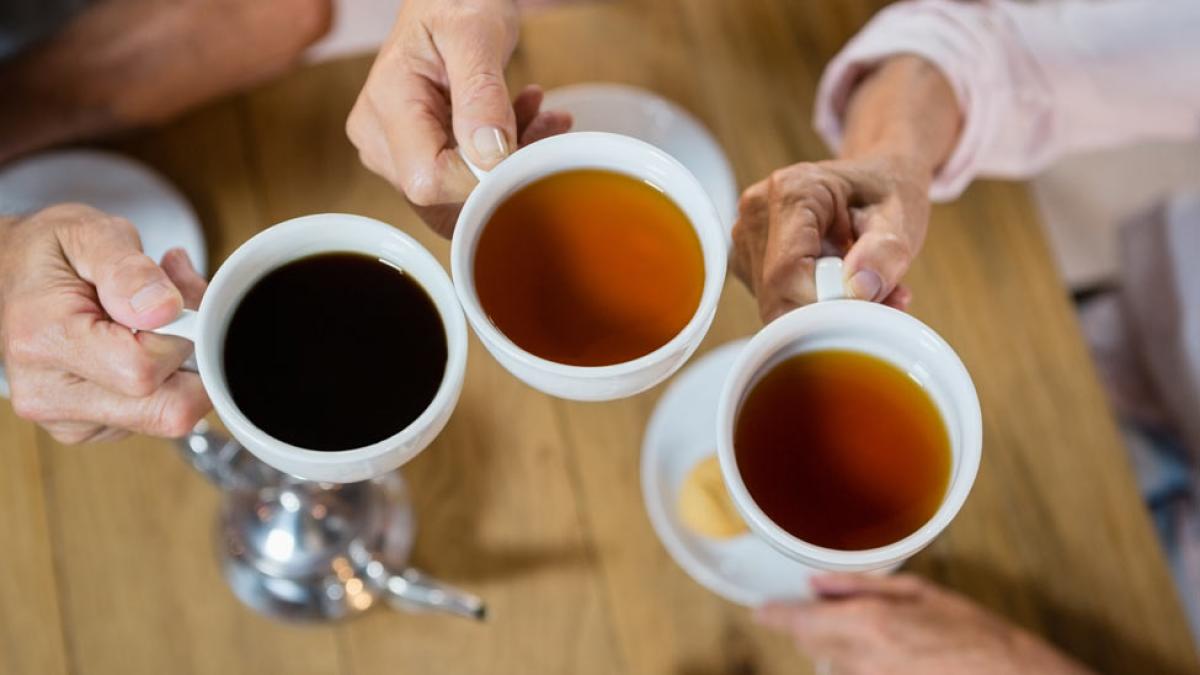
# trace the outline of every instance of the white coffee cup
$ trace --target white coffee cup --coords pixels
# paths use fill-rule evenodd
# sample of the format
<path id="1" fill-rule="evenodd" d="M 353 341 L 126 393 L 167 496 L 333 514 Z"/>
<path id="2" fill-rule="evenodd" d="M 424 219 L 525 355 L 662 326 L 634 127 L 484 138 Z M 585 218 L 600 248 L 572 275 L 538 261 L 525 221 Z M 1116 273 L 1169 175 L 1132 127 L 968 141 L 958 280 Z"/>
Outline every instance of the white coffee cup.
<path id="1" fill-rule="evenodd" d="M 153 332 L 183 337 L 194 342 L 196 367 L 216 411 L 234 437 L 255 456 L 276 469 L 309 480 L 342 483 L 366 480 L 396 469 L 424 449 L 444 427 L 457 402 L 464 378 L 467 353 L 466 325 L 449 278 L 437 260 L 414 239 L 387 224 L 361 216 L 331 213 L 299 217 L 268 228 L 243 244 L 226 260 L 212 279 L 198 311 L 186 310 L 177 320 Z M 354 252 L 376 257 L 398 268 L 415 280 L 430 296 L 443 323 L 447 342 L 447 361 L 441 384 L 427 408 L 410 425 L 388 438 L 364 447 L 332 452 L 305 449 L 274 438 L 250 421 L 235 403 L 229 391 L 223 367 L 223 350 L 227 324 L 244 296 L 263 275 L 297 259 L 325 252 Z"/>
<path id="2" fill-rule="evenodd" d="M 952 348 L 930 328 L 908 314 L 876 303 L 846 299 L 841 259 L 825 258 L 818 261 L 816 278 L 818 302 L 793 310 L 773 321 L 752 338 L 737 359 L 722 389 L 717 412 L 717 451 L 724 479 L 737 509 L 753 532 L 790 557 L 815 568 L 838 571 L 867 571 L 893 568 L 928 545 L 955 517 L 971 489 L 981 460 L 982 428 L 980 405 L 970 375 Z M 951 442 L 952 464 L 948 489 L 934 515 L 916 531 L 899 540 L 880 547 L 863 550 L 839 550 L 815 545 L 797 538 L 772 521 L 754 501 L 740 475 L 732 440 L 738 413 L 747 393 L 767 371 L 784 359 L 798 354 L 829 349 L 850 350 L 881 358 L 913 377 L 932 398 L 945 424 Z"/>
<path id="3" fill-rule="evenodd" d="M 481 181 L 466 200 L 457 221 L 451 247 L 451 270 L 465 315 L 483 344 L 502 366 L 535 389 L 561 398 L 590 401 L 610 400 L 629 396 L 658 384 L 677 370 L 696 349 L 711 325 L 724 282 L 728 246 L 724 229 L 714 205 L 697 179 L 674 158 L 650 144 L 622 135 L 598 132 L 575 132 L 547 138 L 520 149 L 489 172 L 475 170 Z M 673 339 L 654 351 L 630 361 L 607 366 L 589 367 L 560 364 L 534 355 L 517 346 L 494 325 L 482 307 L 474 285 L 474 255 L 480 235 L 495 209 L 517 190 L 545 176 L 567 170 L 588 168 L 609 170 L 645 180 L 659 188 L 680 207 L 695 230 L 703 251 L 705 279 L 700 302 L 690 321 Z"/>

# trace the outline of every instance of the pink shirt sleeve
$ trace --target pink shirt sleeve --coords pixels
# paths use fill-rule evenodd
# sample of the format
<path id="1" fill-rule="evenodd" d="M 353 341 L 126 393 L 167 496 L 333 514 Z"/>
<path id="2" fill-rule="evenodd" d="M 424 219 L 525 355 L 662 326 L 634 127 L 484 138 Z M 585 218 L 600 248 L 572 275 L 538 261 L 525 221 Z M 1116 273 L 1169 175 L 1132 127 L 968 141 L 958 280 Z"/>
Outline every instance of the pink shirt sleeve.
<path id="1" fill-rule="evenodd" d="M 814 120 L 818 132 L 836 153 L 842 137 L 841 116 L 850 92 L 863 75 L 887 57 L 903 53 L 918 55 L 936 65 L 950 81 L 965 118 L 959 141 L 931 187 L 931 198 L 940 202 L 956 198 L 976 175 L 1013 178 L 1031 175 L 1065 153 L 1111 146 L 1142 139 L 1176 139 L 1200 136 L 1200 0 L 1066 0 L 1051 2 L 916 0 L 886 7 L 830 62 L 819 85 Z"/>

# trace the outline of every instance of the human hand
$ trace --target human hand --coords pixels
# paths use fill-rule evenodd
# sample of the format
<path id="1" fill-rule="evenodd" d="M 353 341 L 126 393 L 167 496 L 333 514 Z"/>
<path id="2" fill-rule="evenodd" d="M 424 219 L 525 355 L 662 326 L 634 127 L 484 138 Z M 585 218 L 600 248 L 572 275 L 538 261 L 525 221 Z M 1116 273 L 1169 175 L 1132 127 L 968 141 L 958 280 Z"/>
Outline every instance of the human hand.
<path id="1" fill-rule="evenodd" d="M 137 232 L 129 222 L 77 204 L 58 205 L 21 219 L 0 220 L 0 352 L 9 380 L 13 408 L 18 415 L 38 423 L 61 443 L 117 439 L 132 432 L 171 437 L 184 436 L 212 407 L 197 374 L 177 370 L 191 352 L 190 342 L 180 339 L 131 329 L 151 330 L 174 320 L 184 306 L 197 307 L 207 285 L 179 248 L 166 254 L 160 267 L 142 253 Z"/>
<path id="2" fill-rule="evenodd" d="M 814 577 L 812 584 L 818 599 L 806 603 L 766 605 L 757 612 L 756 619 L 767 626 L 790 634 L 798 648 L 839 675 L 887 673 L 893 675 L 929 675 L 971 673 L 975 675 L 1015 675 L 1034 672 L 1046 675 L 1081 675 L 1089 671 L 1033 635 L 1006 622 L 960 596 L 912 575 L 900 574 L 889 577 L 843 574 Z"/>
<path id="3" fill-rule="evenodd" d="M 503 70 L 517 42 L 518 16 L 512 0 L 468 0 L 454 3 L 435 0 L 410 0 L 403 5 L 392 32 L 382 48 L 347 121 L 347 134 L 359 151 L 362 163 L 403 192 L 429 226 L 444 236 L 450 237 L 459 208 L 476 181 L 456 149 L 460 146 L 476 166 L 489 170 L 518 146 L 568 130 L 571 120 L 567 113 L 540 110 L 543 92 L 536 86 L 526 87 L 510 102 Z"/>
<path id="4" fill-rule="evenodd" d="M 816 259 L 823 255 L 843 256 L 847 288 L 853 297 L 881 302 L 904 310 L 911 300 L 911 292 L 899 283 L 924 241 L 930 208 L 927 196 L 931 173 L 919 164 L 898 156 L 880 156 L 796 164 L 777 170 L 743 192 L 734 229 L 731 267 L 757 297 L 761 317 L 765 323 L 796 307 L 816 301 L 814 269 Z"/>

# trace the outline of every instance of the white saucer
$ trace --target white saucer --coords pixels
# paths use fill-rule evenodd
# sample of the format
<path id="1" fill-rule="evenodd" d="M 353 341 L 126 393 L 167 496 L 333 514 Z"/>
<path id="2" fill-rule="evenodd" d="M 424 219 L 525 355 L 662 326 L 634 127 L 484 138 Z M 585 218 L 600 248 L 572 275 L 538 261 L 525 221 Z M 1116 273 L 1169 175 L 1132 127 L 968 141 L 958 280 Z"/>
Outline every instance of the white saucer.
<path id="1" fill-rule="evenodd" d="M 131 221 L 139 231 L 144 251 L 155 261 L 159 261 L 168 249 L 183 247 L 199 273 L 204 276 L 207 265 L 206 246 L 197 216 L 181 193 L 155 171 L 132 159 L 112 153 L 92 150 L 61 150 L 36 154 L 0 167 L 0 214 L 29 213 L 57 203 L 70 202 L 83 203 L 110 214 L 121 216 Z"/>
<path id="2" fill-rule="evenodd" d="M 810 596 L 808 579 L 817 571 L 783 555 L 764 541 L 749 533 L 728 540 L 715 540 L 693 534 L 677 519 L 676 506 L 678 492 L 689 470 L 716 449 L 715 421 L 718 400 L 723 382 L 737 355 L 748 341 L 743 339 L 722 345 L 694 361 L 677 375 L 658 402 L 648 424 L 642 447 L 641 474 L 643 495 L 653 528 L 671 556 L 696 582 L 729 601 L 748 606 L 758 606 L 769 600 L 802 599 Z"/>
<path id="3" fill-rule="evenodd" d="M 739 193 L 732 168 L 720 145 L 709 131 L 691 114 L 673 102 L 647 90 L 626 85 L 610 83 L 583 83 L 546 91 L 543 108 L 570 112 L 574 118 L 573 131 L 601 131 L 624 134 L 652 144 L 674 157 L 694 174 L 712 198 L 728 234 L 736 218 Z"/>
<path id="4" fill-rule="evenodd" d="M 0 214 L 26 214 L 57 203 L 70 202 L 84 203 L 107 213 L 128 218 L 138 230 L 145 253 L 157 262 L 171 248 L 182 247 L 188 254 L 198 272 L 205 276 L 207 265 L 206 246 L 197 216 L 181 193 L 155 171 L 132 159 L 111 153 L 92 150 L 61 150 L 36 154 L 0 167 Z M 7 397 L 9 393 L 2 366 L 0 366 L 0 397 Z"/>

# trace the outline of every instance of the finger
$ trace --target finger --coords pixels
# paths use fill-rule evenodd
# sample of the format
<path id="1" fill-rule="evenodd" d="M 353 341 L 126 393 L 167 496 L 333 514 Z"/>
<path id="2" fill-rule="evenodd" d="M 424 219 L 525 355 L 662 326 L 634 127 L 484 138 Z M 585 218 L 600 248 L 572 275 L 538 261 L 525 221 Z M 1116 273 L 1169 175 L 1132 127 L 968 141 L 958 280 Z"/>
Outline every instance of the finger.
<path id="1" fill-rule="evenodd" d="M 128 431 L 85 422 L 56 422 L 43 425 L 44 429 L 60 444 L 69 445 L 88 443 L 110 442 L 120 440 L 131 435 Z"/>
<path id="2" fill-rule="evenodd" d="M 164 255 L 161 266 L 173 283 L 181 292 L 186 307 L 193 310 L 198 308 L 208 285 L 204 278 L 199 275 L 186 252 L 180 248 L 175 248 L 170 250 Z"/>
<path id="3" fill-rule="evenodd" d="M 445 65 L 450 91 L 454 137 L 477 167 L 491 169 L 516 147 L 517 135 L 516 119 L 504 77 L 504 66 L 515 44 L 515 36 L 504 18 L 499 16 L 473 16 L 471 22 L 458 29 L 445 31 L 435 36 L 435 43 Z"/>
<path id="4" fill-rule="evenodd" d="M 143 253 L 138 235 L 134 227 L 125 219 L 102 215 L 65 220 L 58 226 L 56 233 L 66 259 L 80 277 L 95 287 L 101 304 L 106 312 L 117 322 L 130 328 L 153 329 L 176 318 L 183 306 L 182 296 L 161 268 Z"/>
<path id="5" fill-rule="evenodd" d="M 848 288 L 854 297 L 870 301 L 882 300 L 891 294 L 909 268 L 915 251 L 904 232 L 902 223 L 894 222 L 878 210 L 871 210 L 859 218 L 859 237 L 845 257 L 845 271 Z"/>
<path id="6" fill-rule="evenodd" d="M 834 573 L 815 576 L 810 581 L 811 587 L 821 598 L 839 598 L 860 595 L 881 595 L 899 599 L 912 599 L 923 593 L 927 585 L 921 578 L 908 574 L 901 574 L 882 576 L 863 574 Z"/>
<path id="7" fill-rule="evenodd" d="M 108 391 L 91 382 L 61 378 L 46 378 L 35 384 L 32 392 L 27 384 L 22 391 L 22 416 L 47 426 L 69 422 L 81 425 L 92 424 L 160 437 L 180 437 L 187 434 L 192 428 L 212 407 L 198 375 L 187 372 L 176 372 L 166 379 L 159 389 L 146 397 L 128 397 Z M 76 438 L 76 443 L 88 438 Z"/>
<path id="8" fill-rule="evenodd" d="M 518 136 L 537 115 L 544 98 L 544 92 L 542 88 L 534 83 L 526 86 L 518 93 L 513 102 L 513 108 Z"/>
<path id="9" fill-rule="evenodd" d="M 570 131 L 574 118 L 568 113 L 560 111 L 541 111 L 522 132 L 519 145 L 524 146 L 545 138 Z"/>
<path id="10" fill-rule="evenodd" d="M 134 333 L 124 326 L 94 315 L 76 314 L 62 320 L 67 338 L 61 346 L 58 365 L 67 371 L 114 393 L 132 397 L 141 397 L 149 395 L 160 387 L 166 379 L 180 367 L 192 351 L 192 344 L 185 339 L 146 332 Z"/>
<path id="11" fill-rule="evenodd" d="M 913 296 L 912 292 L 907 286 L 900 284 L 881 303 L 890 306 L 901 311 L 907 311 L 912 301 Z"/>
<path id="12" fill-rule="evenodd" d="M 183 361 L 191 351 L 191 345 L 185 340 L 143 332 L 135 333 L 125 326 L 112 322 L 88 298 L 82 303 L 73 301 L 58 289 L 50 288 L 33 297 L 22 299 L 9 308 L 10 331 L 9 366 L 19 373 L 26 366 L 37 372 L 44 370 L 64 371 L 86 380 L 90 380 L 111 391 L 130 396 L 144 396 L 155 390 Z"/>
<path id="13" fill-rule="evenodd" d="M 848 221 L 845 196 L 847 190 L 836 177 L 810 165 L 799 165 L 773 173 L 769 185 L 769 226 L 763 262 L 761 304 L 766 322 L 795 307 L 811 303 L 816 299 L 814 270 L 816 260 L 821 254 L 826 230 L 847 227 L 839 221 Z"/>
<path id="14" fill-rule="evenodd" d="M 755 609 L 753 616 L 756 623 L 765 627 L 782 632 L 791 632 L 796 613 L 802 611 L 802 603 L 777 603 L 766 604 Z"/>
<path id="15" fill-rule="evenodd" d="M 878 643 L 881 637 L 880 624 L 893 618 L 887 601 L 873 596 L 840 600 L 820 600 L 795 604 L 767 605 L 756 612 L 755 618 L 766 626 L 788 633 L 801 649 L 811 655 L 837 659 Z"/>
<path id="16" fill-rule="evenodd" d="M 359 151 L 361 160 L 367 167 L 387 180 L 417 206 L 461 203 L 477 181 L 458 155 L 449 132 L 449 104 L 442 90 L 433 82 L 417 73 L 386 64 L 373 70 L 372 78 L 352 110 L 347 122 L 347 134 Z"/>
<path id="17" fill-rule="evenodd" d="M 769 222 L 768 191 L 767 180 L 752 185 L 743 192 L 738 202 L 738 216 L 732 231 L 733 253 L 730 261 L 735 274 L 756 297 L 759 291 L 762 257 L 764 253 Z"/>
<path id="18" fill-rule="evenodd" d="M 452 236 L 462 204 L 450 204 L 427 206 L 414 205 L 413 208 L 422 220 L 437 234 L 448 239 Z"/>

